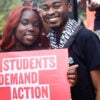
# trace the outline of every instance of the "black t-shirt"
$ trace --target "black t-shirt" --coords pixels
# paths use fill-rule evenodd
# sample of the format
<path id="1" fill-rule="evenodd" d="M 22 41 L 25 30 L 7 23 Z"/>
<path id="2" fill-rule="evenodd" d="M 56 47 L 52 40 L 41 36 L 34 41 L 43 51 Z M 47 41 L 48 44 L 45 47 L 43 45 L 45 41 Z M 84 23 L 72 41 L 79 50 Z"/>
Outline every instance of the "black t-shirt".
<path id="1" fill-rule="evenodd" d="M 75 86 L 71 88 L 72 96 L 72 100 L 95 100 L 95 90 L 94 90 L 90 76 L 90 71 L 96 69 L 98 65 L 100 68 L 100 42 L 98 38 L 95 34 L 90 31 L 83 28 L 78 35 L 75 40 L 71 47 L 69 49 L 69 55 L 72 60 L 72 65 L 75 64 L 79 64 L 78 73 L 78 80 L 76 86 Z"/>
<path id="2" fill-rule="evenodd" d="M 95 17 L 94 28 L 95 32 L 97 30 L 100 30 L 100 9 L 99 7 L 96 11 Z"/>

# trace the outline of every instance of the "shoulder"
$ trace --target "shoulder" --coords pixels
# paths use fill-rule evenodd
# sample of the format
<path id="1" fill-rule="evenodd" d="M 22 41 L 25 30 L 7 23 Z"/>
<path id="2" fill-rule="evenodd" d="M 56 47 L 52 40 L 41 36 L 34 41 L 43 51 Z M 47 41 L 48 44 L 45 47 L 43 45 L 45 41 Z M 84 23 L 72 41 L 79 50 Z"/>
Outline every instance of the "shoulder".
<path id="1" fill-rule="evenodd" d="M 80 40 L 85 40 L 83 41 L 90 40 L 92 38 L 96 39 L 97 41 L 98 39 L 98 38 L 96 34 L 90 30 L 86 29 L 87 28 L 82 28 L 79 32 L 77 36 L 77 39 Z"/>
<path id="2" fill-rule="evenodd" d="M 87 29 L 83 27 L 79 32 L 81 34 L 77 35 L 80 36 L 84 37 L 87 36 L 85 37 L 92 35 L 94 33 L 92 31 Z"/>
<path id="3" fill-rule="evenodd" d="M 89 50 L 91 46 L 91 48 L 95 48 L 94 47 L 100 50 L 100 41 L 96 34 L 93 32 L 85 28 L 82 28 L 78 34 L 77 35 L 74 43 L 73 44 L 77 46 L 79 47 L 77 48 L 81 48 L 84 49 L 89 48 Z"/>
<path id="4" fill-rule="evenodd" d="M 100 13 L 100 7 L 95 11 L 99 11 Z"/>

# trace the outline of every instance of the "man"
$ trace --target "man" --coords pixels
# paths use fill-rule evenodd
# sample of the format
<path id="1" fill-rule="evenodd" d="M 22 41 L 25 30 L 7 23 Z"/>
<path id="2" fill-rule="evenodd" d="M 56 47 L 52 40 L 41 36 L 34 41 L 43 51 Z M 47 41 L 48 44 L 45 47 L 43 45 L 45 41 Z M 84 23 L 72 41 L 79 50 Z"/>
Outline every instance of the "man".
<path id="1" fill-rule="evenodd" d="M 95 0 L 94 2 L 89 0 L 88 0 L 87 5 L 90 11 L 96 11 L 94 23 L 94 30 L 98 36 L 100 40 L 100 4 L 97 3 L 96 2 Z M 99 3 L 100 3 L 100 1 L 98 1 Z"/>
<path id="2" fill-rule="evenodd" d="M 47 36 L 50 41 L 51 48 L 53 49 L 58 48 L 56 49 L 63 48 L 68 48 L 69 52 L 69 64 L 71 65 L 69 66 L 78 64 L 79 65 L 78 70 L 78 77 L 77 84 L 73 87 L 71 89 L 72 96 L 72 100 L 100 100 L 100 42 L 97 36 L 92 32 L 84 28 L 80 27 L 78 23 L 75 20 L 69 19 L 68 15 L 72 8 L 72 6 L 69 2 L 68 4 L 68 0 L 42 0 L 42 7 L 43 9 L 42 16 L 45 21 L 49 26 L 51 29 Z M 78 33 L 75 38 L 75 40 L 73 39 L 72 41 L 72 37 L 77 33 L 78 31 Z"/>

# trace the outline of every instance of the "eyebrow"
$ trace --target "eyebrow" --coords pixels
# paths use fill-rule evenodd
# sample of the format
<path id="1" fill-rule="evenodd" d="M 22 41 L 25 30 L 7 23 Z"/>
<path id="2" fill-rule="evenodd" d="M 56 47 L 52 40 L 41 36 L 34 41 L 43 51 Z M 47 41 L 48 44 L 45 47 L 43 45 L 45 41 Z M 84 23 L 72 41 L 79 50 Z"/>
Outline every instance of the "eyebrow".
<path id="1" fill-rule="evenodd" d="M 55 0 L 54 0 L 53 4 L 57 3 L 61 3 L 61 1 Z M 42 6 L 46 6 L 48 5 L 44 2 L 43 4 L 42 2 Z"/>

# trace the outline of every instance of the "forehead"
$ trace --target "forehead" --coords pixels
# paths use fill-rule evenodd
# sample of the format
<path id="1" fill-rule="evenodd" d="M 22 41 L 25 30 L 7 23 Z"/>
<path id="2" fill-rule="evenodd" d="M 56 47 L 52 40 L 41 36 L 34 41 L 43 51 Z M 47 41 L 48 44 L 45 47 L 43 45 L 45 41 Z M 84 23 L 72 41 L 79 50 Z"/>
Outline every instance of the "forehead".
<path id="1" fill-rule="evenodd" d="M 32 2 L 34 0 L 24 0 L 22 1 L 27 1 Z"/>
<path id="2" fill-rule="evenodd" d="M 37 12 L 30 10 L 26 10 L 22 12 L 22 17 L 20 18 L 29 18 L 38 17 L 36 18 L 40 17 L 35 13 Z"/>
<path id="3" fill-rule="evenodd" d="M 42 4 L 47 4 L 52 3 L 50 4 L 57 2 L 59 2 L 63 3 L 64 2 L 65 4 L 66 0 L 42 0 Z"/>

